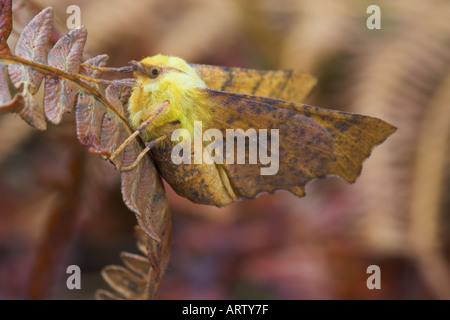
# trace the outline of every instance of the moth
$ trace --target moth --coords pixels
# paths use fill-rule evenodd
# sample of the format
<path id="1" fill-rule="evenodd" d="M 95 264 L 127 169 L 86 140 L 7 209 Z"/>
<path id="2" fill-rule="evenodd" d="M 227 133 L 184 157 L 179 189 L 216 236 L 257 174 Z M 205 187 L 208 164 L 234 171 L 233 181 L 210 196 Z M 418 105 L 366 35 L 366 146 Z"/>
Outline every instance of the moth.
<path id="1" fill-rule="evenodd" d="M 315 84 L 315 80 L 309 75 L 294 71 L 264 71 L 189 64 L 181 58 L 159 54 L 137 62 L 131 61 L 136 82 L 128 102 L 128 115 L 130 124 L 137 131 L 114 152 L 111 158 L 117 157 L 131 140 L 139 135 L 147 145 L 144 152 L 149 152 L 160 174 L 178 194 L 196 203 L 224 206 L 241 199 L 251 199 L 264 192 L 272 193 L 278 190 L 286 190 L 300 197 L 305 194 L 305 185 L 313 179 L 336 175 L 351 183 L 360 175 L 363 161 L 370 155 L 372 148 L 385 140 L 396 128 L 382 120 L 373 117 L 310 106 L 301 103 Z M 262 163 L 235 163 L 211 163 L 173 162 L 173 151 L 179 142 L 168 137 L 180 128 L 194 135 L 194 123 L 201 122 L 203 129 L 213 128 L 223 134 L 217 137 L 225 137 L 228 130 L 277 130 L 278 134 L 278 153 L 279 161 L 277 174 L 261 175 Z M 245 148 L 246 159 L 250 158 L 249 149 Z M 227 143 L 220 141 L 222 146 Z M 192 152 L 191 157 L 197 156 Z"/>

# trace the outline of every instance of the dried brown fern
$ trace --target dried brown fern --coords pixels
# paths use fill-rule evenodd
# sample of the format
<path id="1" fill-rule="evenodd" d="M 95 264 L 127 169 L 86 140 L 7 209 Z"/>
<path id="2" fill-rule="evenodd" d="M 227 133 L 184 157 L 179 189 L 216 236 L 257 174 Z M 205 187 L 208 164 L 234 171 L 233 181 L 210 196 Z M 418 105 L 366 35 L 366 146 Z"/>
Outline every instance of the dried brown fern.
<path id="1" fill-rule="evenodd" d="M 113 265 L 105 267 L 102 272 L 102 276 L 115 291 L 115 293 L 100 289 L 96 293 L 97 299 L 108 300 L 135 299 L 148 299 L 152 295 L 158 292 L 160 281 L 155 278 L 155 273 L 149 272 L 152 267 L 152 263 L 146 258 L 149 254 L 149 250 L 153 250 L 152 245 L 152 241 L 139 227 L 135 227 L 135 233 L 137 240 L 137 245 L 140 251 L 144 255 L 123 252 L 119 255 L 126 267 Z M 160 263 L 160 267 L 165 269 L 169 260 L 166 259 Z"/>
<path id="2" fill-rule="evenodd" d="M 325 0 L 318 3 L 301 2 L 297 3 L 298 13 L 305 19 L 298 19 L 286 40 L 285 61 L 297 61 L 296 65 L 316 74 L 333 60 L 344 65 L 345 80 L 340 78 L 336 91 L 341 100 L 350 101 L 351 111 L 365 113 L 388 120 L 399 128 L 395 136 L 380 148 L 365 164 L 366 170 L 356 184 L 361 190 L 363 205 L 359 209 L 361 214 L 354 228 L 354 235 L 369 252 L 386 256 L 406 257 L 415 261 L 432 291 L 438 297 L 449 299 L 450 274 L 444 253 L 443 221 L 446 211 L 442 206 L 448 196 L 443 181 L 449 177 L 448 164 L 448 113 L 450 109 L 444 88 L 448 88 L 448 73 L 450 69 L 449 27 L 448 18 L 450 7 L 448 1 L 378 1 L 382 16 L 382 30 L 370 31 L 365 26 L 367 4 L 352 0 L 338 2 Z M 341 57 L 348 57 L 344 62 L 340 61 Z M 296 54 L 303 58 L 294 60 Z"/>
<path id="3" fill-rule="evenodd" d="M 327 94 L 313 97 L 317 99 L 328 99 L 325 104 L 340 104 L 350 106 L 350 110 L 386 119 L 400 129 L 395 135 L 365 162 L 365 170 L 356 184 L 361 197 L 361 207 L 352 209 L 359 213 L 354 225 L 352 235 L 366 252 L 382 256 L 407 258 L 415 262 L 432 292 L 438 297 L 448 299 L 450 279 L 449 264 L 444 252 L 449 249 L 445 242 L 445 222 L 448 216 L 448 190 L 444 182 L 450 175 L 448 167 L 449 125 L 448 121 L 449 103 L 445 93 L 450 65 L 449 28 L 448 19 L 450 8 L 448 1 L 443 0 L 419 1 L 376 1 L 381 10 L 381 30 L 368 30 L 365 25 L 368 15 L 365 10 L 369 4 L 356 0 L 335 1 L 331 0 L 294 2 L 286 0 L 283 6 L 275 5 L 286 20 L 291 19 L 293 25 L 286 27 L 282 56 L 282 66 L 293 66 L 319 76 L 319 91 L 324 83 L 328 83 Z M 335 67 L 340 76 L 337 80 L 330 71 Z"/>
<path id="4" fill-rule="evenodd" d="M 442 207 L 446 193 L 445 187 L 448 174 L 448 162 L 450 131 L 450 74 L 448 74 L 440 86 L 427 107 L 427 112 L 422 122 L 418 138 L 417 158 L 415 162 L 413 183 L 411 187 L 410 216 L 411 223 L 408 235 L 413 249 L 413 253 L 417 259 L 422 273 L 438 297 L 445 299 L 450 299 L 450 275 L 445 255 L 445 246 L 442 240 L 444 231 L 440 222 L 444 219 Z"/>
<path id="5" fill-rule="evenodd" d="M 407 256 L 416 260 L 422 274 L 437 297 L 449 299 L 450 275 L 443 251 L 442 224 L 444 211 L 442 205 L 446 196 L 444 180 L 450 175 L 446 166 L 448 162 L 448 129 L 449 105 L 441 91 L 446 87 L 445 81 L 450 67 L 449 40 L 450 29 L 446 21 L 450 8 L 447 3 L 441 2 L 430 3 L 424 4 L 412 3 L 403 9 L 403 15 L 395 30 L 379 40 L 378 47 L 371 46 L 371 51 L 364 56 L 364 67 L 359 75 L 360 83 L 355 89 L 356 95 L 354 105 L 364 112 L 368 112 L 370 108 L 374 115 L 385 117 L 400 128 L 397 136 L 381 148 L 379 153 L 367 163 L 369 169 L 361 178 L 360 183 L 365 197 L 367 214 L 362 220 L 368 241 L 374 248 L 383 251 Z M 405 29 L 410 36 L 404 36 Z"/>
<path id="6" fill-rule="evenodd" d="M 1 4 L 0 21 L 0 61 L 2 65 L 0 77 L 1 111 L 17 113 L 29 124 L 39 130 L 46 130 L 46 119 L 55 124 L 60 124 L 64 113 L 76 110 L 77 135 L 81 144 L 89 147 L 89 151 L 101 154 L 107 159 L 133 132 L 126 120 L 126 109 L 124 105 L 130 92 L 129 83 L 120 81 L 109 85 L 103 93 L 98 83 L 108 83 L 99 79 L 106 63 L 107 55 L 102 55 L 82 63 L 82 55 L 86 40 L 86 30 L 82 27 L 74 29 L 57 41 L 53 47 L 49 48 L 49 40 L 53 19 L 53 10 L 47 7 L 34 17 L 21 33 L 16 46 L 15 55 L 11 54 L 6 41 L 12 29 L 11 1 L 3 0 Z M 170 245 L 170 215 L 167 200 L 162 182 L 150 158 L 146 156 L 131 170 L 121 172 L 123 202 L 136 214 L 137 221 L 146 235 L 146 254 L 150 266 L 147 273 L 148 286 L 142 297 L 155 298 L 160 282 L 168 261 Z M 128 144 L 124 151 L 112 161 L 118 167 L 130 166 L 145 147 L 139 138 Z M 45 78 L 43 104 L 36 101 L 35 95 Z M 9 79 L 17 92 L 12 99 L 8 86 Z"/>

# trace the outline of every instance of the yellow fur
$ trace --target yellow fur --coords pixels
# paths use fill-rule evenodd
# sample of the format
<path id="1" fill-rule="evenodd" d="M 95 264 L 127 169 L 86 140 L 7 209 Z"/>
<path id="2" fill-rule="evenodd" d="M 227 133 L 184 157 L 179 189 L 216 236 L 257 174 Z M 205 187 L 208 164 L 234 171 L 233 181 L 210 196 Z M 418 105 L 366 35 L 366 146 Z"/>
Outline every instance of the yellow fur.
<path id="1" fill-rule="evenodd" d="M 179 121 L 182 128 L 187 129 L 193 135 L 195 120 L 200 121 L 207 120 L 208 115 L 202 112 L 201 94 L 197 88 L 206 86 L 197 73 L 182 59 L 177 57 L 161 55 L 152 56 L 141 60 L 141 64 L 149 68 L 153 66 L 157 66 L 161 68 L 161 73 L 154 79 L 135 71 L 135 76 L 136 80 L 140 85 L 134 87 L 129 102 L 128 110 L 131 123 L 135 129 L 158 109 L 166 99 L 170 102 L 169 108 L 164 113 L 160 114 L 150 123 L 145 132 L 144 139 L 148 141 L 155 139 L 167 133 L 168 127 L 166 125 L 174 121 Z"/>

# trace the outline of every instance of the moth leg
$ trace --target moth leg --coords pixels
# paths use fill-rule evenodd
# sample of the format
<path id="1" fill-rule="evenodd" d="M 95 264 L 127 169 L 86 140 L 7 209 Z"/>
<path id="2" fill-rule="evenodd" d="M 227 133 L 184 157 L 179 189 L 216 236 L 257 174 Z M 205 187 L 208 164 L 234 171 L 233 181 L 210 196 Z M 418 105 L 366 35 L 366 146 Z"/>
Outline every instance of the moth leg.
<path id="1" fill-rule="evenodd" d="M 140 125 L 138 126 L 136 131 L 125 140 L 114 152 L 109 158 L 112 161 L 117 157 L 120 152 L 124 150 L 127 145 L 135 138 L 142 133 L 151 122 L 152 121 L 162 112 L 167 108 L 170 104 L 168 100 L 167 100 L 162 103 L 162 104 L 153 114 Z"/>
<path id="2" fill-rule="evenodd" d="M 138 155 L 136 159 L 131 165 L 119 168 L 120 172 L 132 170 L 133 169 L 138 165 L 140 161 L 148 151 L 158 143 L 166 138 L 173 133 L 173 131 L 177 129 L 180 125 L 178 123 L 173 130 L 158 138 L 146 143 L 146 148 Z"/>

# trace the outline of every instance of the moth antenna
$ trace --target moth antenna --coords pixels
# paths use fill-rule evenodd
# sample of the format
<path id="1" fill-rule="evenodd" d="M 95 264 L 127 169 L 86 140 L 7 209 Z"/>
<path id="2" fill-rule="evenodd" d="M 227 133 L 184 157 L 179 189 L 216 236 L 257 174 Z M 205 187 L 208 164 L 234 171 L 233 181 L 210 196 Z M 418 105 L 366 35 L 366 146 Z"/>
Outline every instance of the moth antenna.
<path id="1" fill-rule="evenodd" d="M 87 68 L 103 72 L 110 72 L 129 73 L 134 71 L 134 70 L 133 66 L 126 66 L 118 68 L 114 67 L 102 67 L 89 64 L 81 64 L 81 67 Z"/>
<path id="2" fill-rule="evenodd" d="M 86 81 L 98 84 L 108 85 L 119 84 L 127 85 L 132 86 L 136 84 L 135 80 L 130 78 L 126 79 L 118 80 L 112 80 L 100 79 L 87 76 L 80 74 L 73 74 L 77 77 Z"/>

